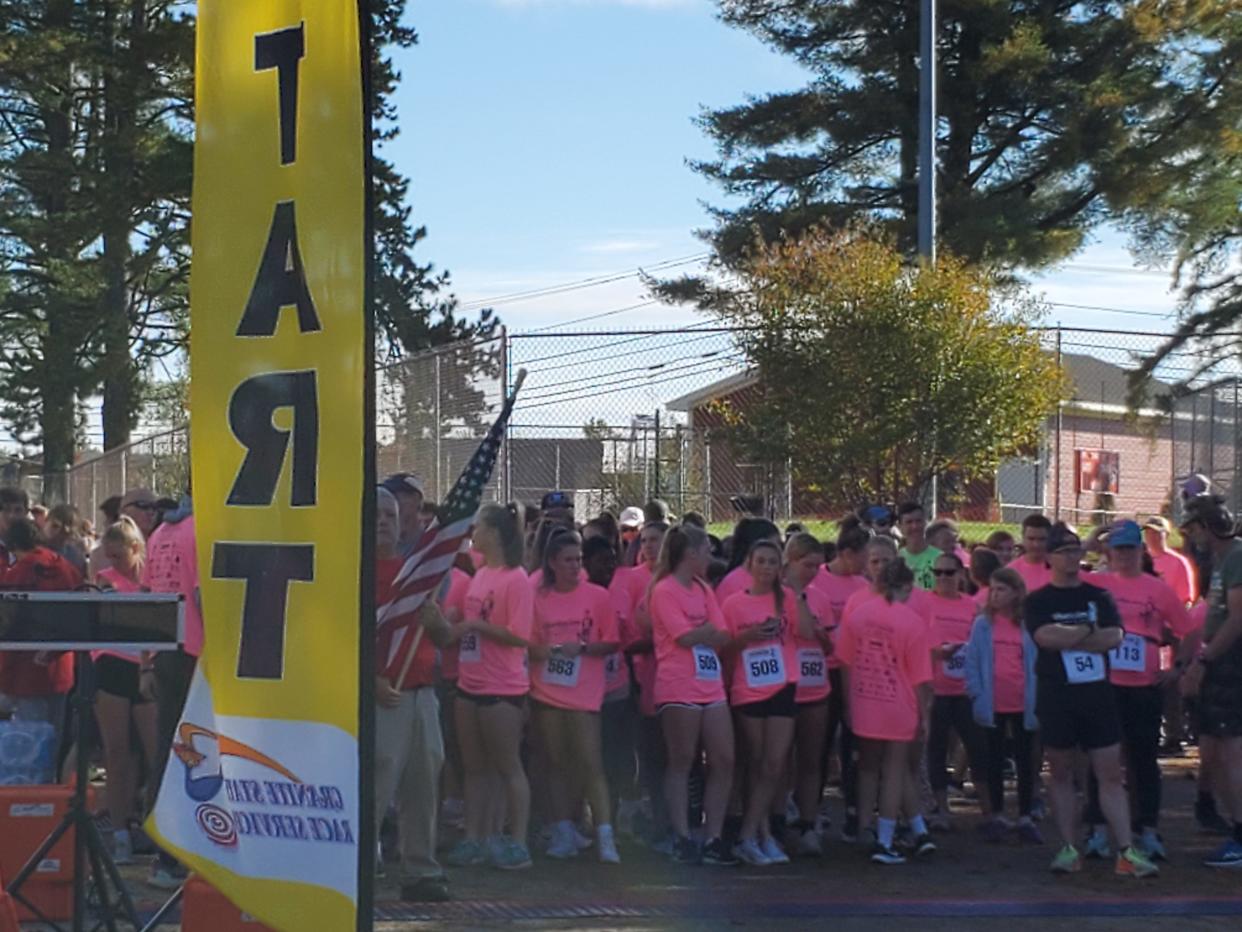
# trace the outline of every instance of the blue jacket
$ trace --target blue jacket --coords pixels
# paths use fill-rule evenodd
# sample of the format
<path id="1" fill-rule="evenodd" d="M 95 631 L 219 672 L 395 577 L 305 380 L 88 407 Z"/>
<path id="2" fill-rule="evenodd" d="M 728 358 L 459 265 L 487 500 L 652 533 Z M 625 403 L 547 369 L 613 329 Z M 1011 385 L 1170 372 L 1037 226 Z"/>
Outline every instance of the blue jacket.
<path id="1" fill-rule="evenodd" d="M 965 664 L 966 691 L 972 700 L 973 719 L 982 727 L 995 727 L 994 704 L 994 652 L 992 623 L 986 616 L 980 615 L 975 621 L 966 647 Z M 1029 633 L 1023 628 L 1022 633 L 1025 674 L 1024 707 L 1024 729 L 1033 732 L 1039 729 L 1035 713 L 1036 682 L 1035 665 L 1038 649 Z"/>

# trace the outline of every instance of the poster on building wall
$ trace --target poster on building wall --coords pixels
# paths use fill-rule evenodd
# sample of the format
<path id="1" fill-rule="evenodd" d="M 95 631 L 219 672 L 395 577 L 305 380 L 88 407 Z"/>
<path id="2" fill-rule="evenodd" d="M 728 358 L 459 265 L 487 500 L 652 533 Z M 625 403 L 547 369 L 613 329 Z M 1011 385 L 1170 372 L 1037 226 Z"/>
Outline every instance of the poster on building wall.
<path id="1" fill-rule="evenodd" d="M 1077 449 L 1075 453 L 1076 469 L 1076 493 L 1100 493 L 1119 494 L 1120 464 L 1120 452 L 1112 451 Z"/>

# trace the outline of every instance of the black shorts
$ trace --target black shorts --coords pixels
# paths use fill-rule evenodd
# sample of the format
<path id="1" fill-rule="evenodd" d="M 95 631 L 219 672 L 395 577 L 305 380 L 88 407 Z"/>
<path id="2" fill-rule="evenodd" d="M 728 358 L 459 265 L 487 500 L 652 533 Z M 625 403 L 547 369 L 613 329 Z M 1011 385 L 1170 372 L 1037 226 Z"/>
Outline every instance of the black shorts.
<path id="1" fill-rule="evenodd" d="M 1199 693 L 1197 705 L 1199 733 L 1215 738 L 1231 738 L 1242 737 L 1242 651 L 1236 647 L 1207 666 Z"/>
<path id="2" fill-rule="evenodd" d="M 483 707 L 494 706 L 502 702 L 512 705 L 520 710 L 525 709 L 527 694 L 517 695 L 500 695 L 472 694 L 465 691 L 459 687 L 457 691 L 457 697 Z"/>
<path id="3" fill-rule="evenodd" d="M 125 699 L 134 704 L 141 704 L 147 701 L 141 695 L 139 686 L 140 674 L 140 667 L 139 663 L 110 655 L 101 655 L 94 662 L 97 689 L 110 695 Z"/>
<path id="4" fill-rule="evenodd" d="M 1039 721 L 1039 734 L 1045 747 L 1054 750 L 1067 750 L 1078 748 L 1091 751 L 1119 744 L 1122 736 L 1119 713 L 1113 688 L 1107 681 L 1071 686 L 1041 679 L 1037 686 L 1036 714 Z"/>
<path id="5" fill-rule="evenodd" d="M 779 691 L 766 699 L 737 706 L 736 710 L 739 714 L 752 718 L 793 717 L 796 713 L 796 684 L 788 684 Z"/>

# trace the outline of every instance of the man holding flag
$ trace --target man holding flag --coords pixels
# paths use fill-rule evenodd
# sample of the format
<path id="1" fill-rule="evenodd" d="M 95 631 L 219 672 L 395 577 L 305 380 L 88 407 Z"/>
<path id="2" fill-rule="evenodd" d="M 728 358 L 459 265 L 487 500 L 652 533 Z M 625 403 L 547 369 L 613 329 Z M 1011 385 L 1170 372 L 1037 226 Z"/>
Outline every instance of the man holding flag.
<path id="1" fill-rule="evenodd" d="M 440 770 L 445 760 L 438 701 L 433 687 L 437 646 L 447 646 L 451 629 L 430 598 L 415 611 L 379 628 L 376 657 L 383 663 L 398 632 L 416 629 L 407 664 L 405 654 L 397 658 L 397 673 L 388 668 L 376 675 L 376 699 L 375 812 L 377 832 L 385 810 L 397 793 L 401 850 L 400 881 L 403 901 L 444 901 L 449 899 L 447 881 L 435 858 Z M 405 561 L 398 554 L 400 508 L 396 497 L 382 486 L 376 492 L 376 605 L 387 603 L 393 595 L 393 582 Z"/>
<path id="2" fill-rule="evenodd" d="M 448 901 L 448 884 L 435 857 L 440 773 L 445 753 L 434 686 L 435 646 L 447 646 L 453 633 L 433 601 L 459 553 L 471 538 L 483 491 L 492 474 L 525 370 L 520 371 L 514 388 L 496 420 L 407 558 L 399 556 L 401 520 L 399 500 L 383 485 L 377 491 L 377 626 L 375 822 L 377 830 L 385 809 L 396 792 L 401 850 L 401 898 L 413 901 Z"/>

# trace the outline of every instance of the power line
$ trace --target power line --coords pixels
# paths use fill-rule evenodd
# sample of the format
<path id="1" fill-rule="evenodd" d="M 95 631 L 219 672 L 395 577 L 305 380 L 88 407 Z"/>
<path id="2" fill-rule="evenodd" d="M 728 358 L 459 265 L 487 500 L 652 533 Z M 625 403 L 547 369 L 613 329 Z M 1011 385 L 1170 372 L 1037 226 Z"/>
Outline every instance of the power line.
<path id="1" fill-rule="evenodd" d="M 1169 319 L 1176 316 L 1176 312 L 1158 312 L 1131 310 L 1109 307 L 1059 302 L 1046 302 L 1051 306 L 1070 309 L 1085 310 L 1107 313 Z"/>
<path id="2" fill-rule="evenodd" d="M 714 368 L 705 369 L 699 372 L 675 375 L 646 382 L 642 387 L 648 387 L 669 382 L 681 381 L 696 375 L 704 375 L 717 372 L 723 374 L 736 371 L 733 367 L 725 365 L 718 365 Z M 583 394 L 574 393 L 577 398 L 586 399 L 608 395 L 616 393 L 619 389 L 615 386 L 602 391 Z M 562 404 L 562 400 L 554 399 L 519 406 L 522 411 L 555 404 Z"/>
<path id="3" fill-rule="evenodd" d="M 578 367 L 594 362 L 600 362 L 618 355 L 610 352 L 604 356 L 590 359 L 578 359 L 553 365 L 534 368 L 528 368 L 528 374 L 532 376 L 562 369 Z M 657 349 L 663 351 L 678 347 L 701 342 L 715 338 L 716 334 L 706 334 L 668 343 L 663 343 L 656 347 L 632 348 L 627 354 L 652 352 Z M 571 351 L 564 355 L 568 356 L 572 353 L 582 353 L 597 349 L 595 346 L 583 350 Z M 650 340 L 650 337 L 640 337 L 636 340 Z M 621 343 L 628 343 L 636 341 L 617 341 Z M 618 344 L 609 344 L 614 346 Z"/>
<path id="4" fill-rule="evenodd" d="M 566 321 L 561 321 L 536 329 L 532 332 L 543 332 L 564 326 L 613 316 L 647 307 L 659 303 L 653 299 L 616 309 L 602 312 Z"/>
<path id="5" fill-rule="evenodd" d="M 555 295 L 612 283 L 630 278 L 648 271 L 661 271 L 709 258 L 710 254 L 705 252 L 674 259 L 664 260 L 645 267 L 639 267 L 622 272 L 582 279 L 574 282 L 565 283 L 464 302 L 460 306 L 462 310 L 475 310 L 499 304 Z"/>
<path id="6" fill-rule="evenodd" d="M 581 379 L 547 385 L 542 393 L 537 391 L 526 396 L 528 401 L 537 401 L 557 397 L 576 396 L 579 391 L 595 387 L 591 384 L 577 389 L 567 389 L 563 387 L 578 382 L 588 381 L 617 390 L 624 388 L 640 389 L 649 383 L 653 375 L 664 376 L 671 373 L 693 370 L 706 364 L 720 362 L 717 358 L 728 351 L 723 349 L 701 354 L 695 359 L 672 368 L 665 368 L 670 363 L 663 363 L 640 369 L 633 368 L 618 370 L 608 374 L 614 381 L 606 381 L 603 375 L 593 375 Z M 743 357 L 737 356 L 731 358 L 741 362 L 745 361 Z"/>

